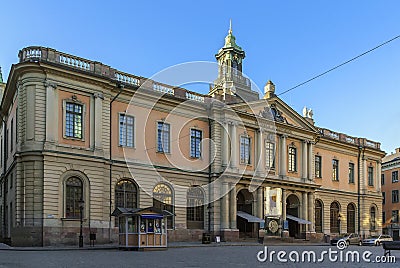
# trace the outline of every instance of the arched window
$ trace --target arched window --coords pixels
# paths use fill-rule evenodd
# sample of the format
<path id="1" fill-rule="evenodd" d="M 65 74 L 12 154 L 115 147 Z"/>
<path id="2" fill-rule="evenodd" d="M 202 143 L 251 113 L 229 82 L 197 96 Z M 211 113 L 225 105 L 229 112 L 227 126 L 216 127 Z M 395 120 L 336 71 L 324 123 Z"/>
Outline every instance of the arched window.
<path id="1" fill-rule="evenodd" d="M 350 233 L 355 233 L 355 219 L 356 221 L 355 214 L 355 205 L 353 203 L 349 203 L 347 207 L 347 232 Z"/>
<path id="2" fill-rule="evenodd" d="M 330 206 L 330 232 L 333 233 L 339 233 L 340 224 L 339 219 L 339 204 L 336 202 L 332 202 Z"/>
<path id="3" fill-rule="evenodd" d="M 69 177 L 65 182 L 65 196 L 66 212 L 65 217 L 68 218 L 80 218 L 80 214 L 79 201 L 83 200 L 83 185 L 82 180 L 77 177 Z"/>
<path id="4" fill-rule="evenodd" d="M 132 181 L 128 180 L 121 180 L 116 184 L 115 191 L 115 207 L 132 208 L 137 208 L 137 190 L 136 186 Z"/>
<path id="5" fill-rule="evenodd" d="M 163 183 L 159 183 L 161 184 L 156 185 L 153 191 L 153 206 L 162 210 L 165 210 L 170 212 L 173 213 L 173 196 L 171 188 L 167 185 Z M 173 226 L 173 216 L 169 217 L 167 217 L 167 228 L 172 230 Z"/>
<path id="6" fill-rule="evenodd" d="M 321 233 L 323 232 L 322 229 L 323 209 L 323 206 L 321 201 L 319 200 L 315 200 L 315 230 L 317 233 Z"/>
<path id="7" fill-rule="evenodd" d="M 188 189 L 187 196 L 187 228 L 190 229 L 203 229 L 204 227 L 204 194 L 201 188 L 199 187 L 191 187 Z"/>
<path id="8" fill-rule="evenodd" d="M 370 229 L 371 231 L 375 231 L 376 229 L 376 210 L 374 206 L 373 205 L 370 209 Z"/>

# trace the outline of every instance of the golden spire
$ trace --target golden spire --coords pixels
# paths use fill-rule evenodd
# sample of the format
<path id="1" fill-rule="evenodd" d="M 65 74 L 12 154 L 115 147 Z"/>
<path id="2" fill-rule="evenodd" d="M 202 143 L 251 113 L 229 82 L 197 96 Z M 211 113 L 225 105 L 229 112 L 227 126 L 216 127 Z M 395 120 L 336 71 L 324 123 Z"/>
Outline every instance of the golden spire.
<path id="1" fill-rule="evenodd" d="M 227 33 L 232 34 L 232 21 L 230 18 L 230 23 L 229 32 Z"/>

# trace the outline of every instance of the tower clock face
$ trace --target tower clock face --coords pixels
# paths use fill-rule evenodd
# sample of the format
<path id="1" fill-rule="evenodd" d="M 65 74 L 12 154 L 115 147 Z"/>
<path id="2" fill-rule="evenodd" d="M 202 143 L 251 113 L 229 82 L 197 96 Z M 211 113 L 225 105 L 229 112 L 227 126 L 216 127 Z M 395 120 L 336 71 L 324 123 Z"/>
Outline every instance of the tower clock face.
<path id="1" fill-rule="evenodd" d="M 278 230 L 278 222 L 275 220 L 271 220 L 268 225 L 269 231 L 272 233 L 276 233 Z"/>

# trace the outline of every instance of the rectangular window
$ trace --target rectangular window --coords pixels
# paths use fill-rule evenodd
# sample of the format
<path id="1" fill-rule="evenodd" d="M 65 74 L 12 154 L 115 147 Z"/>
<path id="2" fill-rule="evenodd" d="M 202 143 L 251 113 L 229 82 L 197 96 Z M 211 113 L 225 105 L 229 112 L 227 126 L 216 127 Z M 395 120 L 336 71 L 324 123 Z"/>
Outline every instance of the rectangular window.
<path id="1" fill-rule="evenodd" d="M 382 213 L 382 223 L 385 224 L 386 222 L 386 214 L 384 210 Z"/>
<path id="2" fill-rule="evenodd" d="M 335 159 L 333 159 L 332 162 L 332 166 L 333 170 L 332 175 L 332 180 L 337 181 L 339 180 L 339 160 Z"/>
<path id="3" fill-rule="evenodd" d="M 266 159 L 266 163 L 265 163 L 267 168 L 274 168 L 275 166 L 275 144 L 271 142 L 267 141 L 265 144 Z"/>
<path id="4" fill-rule="evenodd" d="M 393 210 L 392 213 L 392 219 L 391 217 L 392 223 L 399 223 L 399 210 Z"/>
<path id="5" fill-rule="evenodd" d="M 399 201 L 399 190 L 392 190 L 392 203 L 398 203 Z"/>
<path id="6" fill-rule="evenodd" d="M 385 175 L 383 174 L 381 174 L 381 185 L 384 185 L 385 183 Z"/>
<path id="7" fill-rule="evenodd" d="M 354 183 L 354 163 L 349 163 L 349 183 Z"/>
<path id="8" fill-rule="evenodd" d="M 130 147 L 134 147 L 134 117 L 127 115 L 123 114 L 119 114 L 119 145 L 121 146 Z"/>
<path id="9" fill-rule="evenodd" d="M 322 157 L 317 155 L 315 157 L 315 177 L 318 178 L 322 178 Z"/>
<path id="10" fill-rule="evenodd" d="M 11 119 L 10 132 L 10 152 L 14 151 L 13 150 L 14 140 L 14 123 L 13 119 Z"/>
<path id="11" fill-rule="evenodd" d="M 373 169 L 373 167 L 368 167 L 368 186 L 373 186 L 374 184 Z"/>
<path id="12" fill-rule="evenodd" d="M 170 125 L 166 123 L 162 122 L 158 122 L 157 125 L 157 151 L 159 152 L 166 153 L 170 153 Z"/>
<path id="13" fill-rule="evenodd" d="M 75 138 L 82 139 L 83 120 L 83 106 L 79 104 L 73 103 L 68 103 L 67 101 L 66 106 L 65 128 L 65 136 Z"/>
<path id="14" fill-rule="evenodd" d="M 289 160 L 288 165 L 289 163 L 288 171 L 291 172 L 296 172 L 297 170 L 297 149 L 294 147 L 289 147 Z"/>
<path id="15" fill-rule="evenodd" d="M 13 186 L 13 173 L 10 173 L 10 180 L 9 178 L 10 190 Z"/>
<path id="16" fill-rule="evenodd" d="M 393 171 L 392 174 L 392 183 L 397 183 L 398 181 L 398 171 Z"/>
<path id="17" fill-rule="evenodd" d="M 190 157 L 195 158 L 200 158 L 201 156 L 201 147 L 202 135 L 202 131 L 195 129 L 191 129 L 190 132 Z"/>
<path id="18" fill-rule="evenodd" d="M 240 138 L 240 163 L 243 164 L 250 164 L 250 137 L 242 136 Z"/>
<path id="19" fill-rule="evenodd" d="M 382 204 L 385 204 L 386 197 L 386 193 L 384 192 L 382 192 Z"/>

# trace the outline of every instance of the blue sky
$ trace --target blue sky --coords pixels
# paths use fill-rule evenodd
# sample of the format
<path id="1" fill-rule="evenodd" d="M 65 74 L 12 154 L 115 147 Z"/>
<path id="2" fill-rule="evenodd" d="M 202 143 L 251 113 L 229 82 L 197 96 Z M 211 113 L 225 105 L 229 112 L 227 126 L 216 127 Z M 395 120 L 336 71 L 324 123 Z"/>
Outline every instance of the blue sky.
<path id="1" fill-rule="evenodd" d="M 231 17 L 237 42 L 246 52 L 243 70 L 261 89 L 269 78 L 275 83 L 277 94 L 400 34 L 400 1 L 240 1 L 99 1 L 16 1 L 2 1 L 0 8 L 1 31 L 0 46 L 0 65 L 6 78 L 12 64 L 17 62 L 18 50 L 26 46 L 37 45 L 51 47 L 64 52 L 105 63 L 122 71 L 142 76 L 149 77 L 167 67 L 189 61 L 215 61 L 214 55 L 223 44 Z M 400 145 L 400 38 L 393 42 L 337 70 L 281 96 L 283 100 L 300 113 L 305 105 L 313 109 L 316 125 L 354 136 L 359 136 L 381 142 L 383 151 L 390 152 Z"/>

